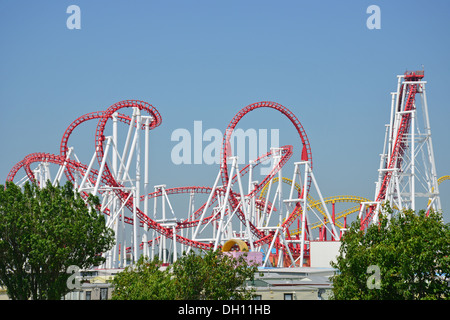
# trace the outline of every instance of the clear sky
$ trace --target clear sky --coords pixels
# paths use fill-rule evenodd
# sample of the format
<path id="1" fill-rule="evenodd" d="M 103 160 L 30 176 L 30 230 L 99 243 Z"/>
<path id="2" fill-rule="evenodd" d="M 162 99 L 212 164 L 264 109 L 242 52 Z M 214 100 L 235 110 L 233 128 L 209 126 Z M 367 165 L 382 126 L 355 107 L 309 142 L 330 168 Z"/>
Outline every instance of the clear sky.
<path id="1" fill-rule="evenodd" d="M 164 122 L 152 135 L 152 180 L 154 184 L 165 183 L 169 186 L 212 185 L 218 168 L 206 165 L 175 165 L 170 160 L 170 153 L 175 143 L 170 140 L 171 133 L 178 128 L 192 130 L 194 121 L 202 121 L 203 127 L 224 130 L 235 114 L 246 105 L 263 100 L 275 101 L 290 109 L 300 120 L 310 140 L 315 173 L 324 196 L 347 194 L 373 198 L 377 170 L 390 110 L 390 92 L 396 90 L 398 74 L 424 67 L 438 177 L 450 174 L 448 73 L 450 69 L 450 2 L 446 0 L 418 1 L 345 1 L 185 0 L 143 1 L 65 0 L 41 1 L 1 0 L 0 5 L 0 151 L 0 181 L 4 181 L 10 169 L 27 154 L 34 152 L 59 153 L 59 145 L 65 129 L 77 117 L 90 112 L 102 110 L 121 100 L 136 99 L 147 101 L 159 110 Z M 282 146 L 285 118 L 272 112 L 262 110 L 251 116 L 245 124 L 248 128 L 279 128 Z M 83 162 L 88 163 L 94 144 L 95 125 L 76 132 L 86 153 Z M 66 11 L 71 4 L 81 8 L 81 30 L 67 29 L 66 22 L 70 15 Z M 370 15 L 366 11 L 370 5 L 378 5 L 381 10 L 381 29 L 368 30 L 366 22 Z M 441 185 L 443 207 L 447 221 L 450 213 L 450 181 Z"/>

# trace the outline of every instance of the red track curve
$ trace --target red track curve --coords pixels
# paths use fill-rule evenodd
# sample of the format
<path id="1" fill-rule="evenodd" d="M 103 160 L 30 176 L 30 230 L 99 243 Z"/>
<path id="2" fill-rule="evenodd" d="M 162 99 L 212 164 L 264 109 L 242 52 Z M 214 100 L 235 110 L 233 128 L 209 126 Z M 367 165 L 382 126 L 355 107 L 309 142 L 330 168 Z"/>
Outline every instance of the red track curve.
<path id="1" fill-rule="evenodd" d="M 308 138 L 304 129 L 297 117 L 288 109 L 281 105 L 275 102 L 264 101 L 251 104 L 240 110 L 234 117 L 227 128 L 223 139 L 221 165 L 222 184 L 227 185 L 229 179 L 227 162 L 229 156 L 231 156 L 230 140 L 233 132 L 240 120 L 247 114 L 255 109 L 264 108 L 271 108 L 283 114 L 289 119 L 296 129 L 301 140 L 302 146 L 301 161 L 309 161 L 312 170 L 312 154 Z M 261 183 L 257 185 L 252 192 L 254 194 L 263 187 L 288 160 L 287 154 L 292 154 L 292 147 L 289 146 L 291 151 L 283 155 L 279 164 Z M 274 233 L 267 235 L 257 229 L 253 224 L 249 223 L 250 228 L 253 234 L 260 238 L 253 244 L 257 246 L 270 242 Z M 300 202 L 298 202 L 295 208 L 286 220 L 282 224 L 283 231 L 291 225 L 301 212 Z M 230 204 L 233 209 L 237 208 L 239 203 L 234 193 L 230 193 Z M 309 177 L 306 188 L 300 193 L 307 192 L 308 194 L 311 184 L 311 178 Z M 244 214 L 239 207 L 237 213 L 238 217 L 244 222 Z M 283 153 L 287 150 L 283 147 Z"/>
<path id="2" fill-rule="evenodd" d="M 103 143 L 105 139 L 104 130 L 107 122 L 115 112 L 123 108 L 131 108 L 136 107 L 146 112 L 152 116 L 153 120 L 150 125 L 150 129 L 156 128 L 162 121 L 160 114 L 153 106 L 145 102 L 137 100 L 124 100 L 111 106 L 105 111 L 99 111 L 86 114 L 78 118 L 70 124 L 64 133 L 60 146 L 60 156 L 46 153 L 33 153 L 28 155 L 11 169 L 6 180 L 12 182 L 19 169 L 24 168 L 31 182 L 35 180 L 34 175 L 30 168 L 31 164 L 37 162 L 50 162 L 61 166 L 66 164 L 65 173 L 70 181 L 74 182 L 73 172 L 78 171 L 84 175 L 87 170 L 87 166 L 67 157 L 68 143 L 70 136 L 77 126 L 89 120 L 99 119 L 95 136 L 95 142 L 97 158 L 100 164 L 104 156 Z M 312 167 L 312 157 L 309 142 L 303 127 L 293 113 L 283 106 L 277 103 L 264 101 L 252 104 L 242 109 L 233 119 L 230 123 L 223 141 L 223 149 L 221 165 L 222 180 L 227 184 L 228 180 L 228 172 L 227 165 L 228 151 L 225 147 L 229 142 L 232 132 L 240 120 L 250 111 L 263 107 L 275 109 L 285 115 L 296 128 L 302 142 L 302 160 L 308 160 Z M 145 223 L 148 227 L 169 238 L 173 238 L 173 230 L 162 226 L 143 213 L 140 209 L 136 207 L 137 215 L 141 223 Z M 283 146 L 282 151 L 282 157 L 279 164 L 248 196 L 253 196 L 262 188 L 269 179 L 273 177 L 292 155 L 292 146 Z M 206 203 L 193 214 L 193 220 L 189 219 L 178 223 L 177 229 L 195 226 L 199 223 L 203 224 L 213 219 L 212 215 L 199 222 L 198 218 Z M 179 187 L 166 189 L 166 194 L 175 194 L 191 192 L 200 193 L 208 193 L 213 191 L 210 187 Z M 213 248 L 211 243 L 204 243 L 176 235 L 176 240 L 181 243 L 198 248 L 205 249 Z M 121 186 L 113 177 L 106 162 L 101 179 L 103 184 L 120 188 Z M 254 245 L 262 245 L 272 240 L 273 233 L 266 235 L 251 224 L 251 232 L 259 238 Z M 116 194 L 124 201 L 128 198 L 125 206 L 132 212 L 133 208 L 133 197 L 127 198 L 130 194 L 119 189 L 115 189 Z M 301 211 L 299 203 L 287 220 L 283 224 L 284 230 L 292 223 Z M 238 207 L 237 193 L 230 191 L 230 203 L 233 208 Z M 118 120 L 131 125 L 131 118 L 119 113 Z M 96 181 L 99 173 L 95 170 L 90 170 L 89 178 L 92 182 Z M 236 180 L 237 174 L 244 175 L 248 172 L 249 164 L 234 175 L 232 182 Z M 272 152 L 268 153 L 258 158 L 255 163 L 259 163 L 270 156 Z M 161 196 L 161 190 L 147 195 L 151 197 Z M 240 208 L 236 213 L 243 222 L 244 216 Z M 310 179 L 305 192 L 308 192 L 310 187 Z M 132 219 L 127 218 L 127 223 L 133 223 Z M 142 125 L 143 130 L 146 125 Z"/>

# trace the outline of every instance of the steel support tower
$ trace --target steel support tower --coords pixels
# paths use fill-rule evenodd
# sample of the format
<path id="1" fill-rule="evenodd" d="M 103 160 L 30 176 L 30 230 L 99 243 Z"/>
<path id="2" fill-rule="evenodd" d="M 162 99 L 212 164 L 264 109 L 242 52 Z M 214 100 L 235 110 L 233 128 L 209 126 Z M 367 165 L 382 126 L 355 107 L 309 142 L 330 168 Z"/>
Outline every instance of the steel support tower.
<path id="1" fill-rule="evenodd" d="M 410 209 L 414 210 L 427 209 L 441 210 L 441 207 L 430 125 L 424 77 L 424 71 L 408 71 L 403 75 L 398 75 L 397 91 L 391 93 L 391 108 L 389 122 L 386 126 L 385 139 L 382 153 L 381 153 L 375 192 L 375 201 L 362 203 L 359 215 L 362 229 L 366 228 L 370 223 L 377 221 L 382 204 L 388 202 L 394 211 L 400 211 L 404 209 Z"/>

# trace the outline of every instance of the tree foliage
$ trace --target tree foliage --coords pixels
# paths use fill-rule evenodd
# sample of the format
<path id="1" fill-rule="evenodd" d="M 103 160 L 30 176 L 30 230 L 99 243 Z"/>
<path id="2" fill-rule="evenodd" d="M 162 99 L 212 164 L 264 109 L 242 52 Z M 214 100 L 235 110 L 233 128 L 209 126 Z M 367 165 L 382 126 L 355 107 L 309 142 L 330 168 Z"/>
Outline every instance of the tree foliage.
<path id="1" fill-rule="evenodd" d="M 341 241 L 340 254 L 331 265 L 339 271 L 333 276 L 333 299 L 382 299 L 391 300 L 450 299 L 450 288 L 448 284 L 450 277 L 450 225 L 443 223 L 442 214 L 435 212 L 430 212 L 428 216 L 423 210 L 417 214 L 411 210 L 406 210 L 389 218 L 392 211 L 389 207 L 385 207 L 385 212 L 381 215 L 379 224 L 373 224 L 364 231 L 360 230 L 359 220 L 354 222 L 351 227 L 344 235 Z M 372 266 L 380 272 L 377 274 L 369 267 Z M 379 281 L 377 286 L 373 285 L 375 280 Z"/>
<path id="2" fill-rule="evenodd" d="M 114 289 L 112 297 L 113 300 L 172 300 L 175 298 L 175 294 L 172 283 L 171 276 L 167 269 L 161 269 L 162 262 L 158 260 L 151 261 L 142 255 L 135 265 L 128 266 L 121 272 L 114 277 L 113 283 Z"/>
<path id="3" fill-rule="evenodd" d="M 7 292 L 11 299 L 59 299 L 70 290 L 67 287 L 67 279 L 71 275 L 65 272 L 70 265 L 75 265 L 82 269 L 87 268 L 101 264 L 105 260 L 100 254 L 113 247 L 114 239 L 113 230 L 106 228 L 104 215 L 98 213 L 96 209 L 99 203 L 98 198 L 90 196 L 86 204 L 79 194 L 73 190 L 73 185 L 69 182 L 62 186 L 52 186 L 50 182 L 43 188 L 39 188 L 36 184 L 26 183 L 22 189 L 11 182 L 7 182 L 5 186 L 0 185 L 0 283 L 7 287 Z"/>
<path id="4" fill-rule="evenodd" d="M 253 290 L 246 287 L 246 281 L 252 281 L 257 270 L 256 266 L 248 264 L 244 257 L 236 258 L 225 255 L 218 251 L 210 251 L 200 254 L 192 252 L 181 257 L 172 265 L 165 269 L 161 268 L 161 262 L 157 260 L 151 261 L 147 258 L 141 257 L 135 266 L 130 266 L 116 276 L 113 281 L 114 289 L 112 299 L 119 300 L 226 300 L 233 299 L 238 300 L 249 299 L 253 297 Z"/>

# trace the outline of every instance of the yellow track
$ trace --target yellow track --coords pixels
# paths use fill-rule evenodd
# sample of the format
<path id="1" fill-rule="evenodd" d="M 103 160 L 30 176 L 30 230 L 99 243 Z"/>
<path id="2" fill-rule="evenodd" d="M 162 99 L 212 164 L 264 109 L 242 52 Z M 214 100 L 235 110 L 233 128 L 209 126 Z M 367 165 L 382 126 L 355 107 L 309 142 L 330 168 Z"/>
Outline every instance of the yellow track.
<path id="1" fill-rule="evenodd" d="M 446 175 L 441 177 L 437 180 L 438 184 L 439 186 L 443 181 L 448 180 L 450 180 L 450 175 Z M 427 206 L 429 206 L 431 201 L 432 200 L 429 200 Z M 434 192 L 434 186 L 432 189 L 432 192 Z"/>
<path id="2" fill-rule="evenodd" d="M 450 175 L 446 175 L 441 177 L 437 180 L 438 184 L 439 186 L 443 181 L 448 180 L 450 180 Z"/>
<path id="3" fill-rule="evenodd" d="M 347 209 L 335 214 L 335 225 L 340 228 L 344 227 L 342 223 L 338 220 L 351 214 L 360 211 L 360 202 L 366 202 L 370 201 L 369 199 L 357 196 L 342 195 L 340 196 L 335 196 L 324 198 L 325 204 L 334 203 L 339 203 L 348 202 L 357 203 L 357 205 Z M 320 200 L 316 200 L 308 194 L 307 198 L 308 204 L 308 210 L 315 209 L 321 213 L 325 217 L 327 216 L 323 208 Z M 259 198 L 260 199 L 265 201 L 266 196 L 268 191 L 269 181 L 265 185 L 262 189 Z M 444 180 L 450 180 L 450 175 L 446 175 L 441 177 L 437 180 L 439 186 Z M 319 221 L 311 224 L 311 229 L 319 227 L 323 225 L 323 221 Z M 288 178 L 283 177 L 282 181 L 290 186 L 292 185 L 292 180 Z M 291 235 L 295 235 L 301 232 L 299 229 L 294 229 L 289 231 Z M 294 187 L 298 192 L 301 192 L 301 188 L 300 185 L 296 183 Z M 277 183 L 279 179 L 278 180 L 278 176 L 273 178 L 273 183 Z"/>
<path id="4" fill-rule="evenodd" d="M 369 199 L 357 196 L 342 195 L 340 196 L 335 196 L 324 198 L 325 204 L 334 203 L 350 202 L 357 203 L 358 205 L 335 214 L 335 223 L 337 227 L 343 228 L 344 227 L 342 223 L 337 220 L 344 217 L 345 217 L 352 213 L 359 212 L 360 208 L 360 203 L 363 202 L 370 201 Z M 308 204 L 308 210 L 315 209 L 321 213 L 325 217 L 327 216 L 322 206 L 322 202 L 313 198 L 308 194 L 307 198 Z M 265 200 L 267 193 L 268 188 L 270 181 L 265 184 L 265 185 L 262 189 L 259 198 Z M 319 227 L 323 225 L 323 221 L 320 221 L 312 224 L 311 229 Z M 292 180 L 288 178 L 283 177 L 282 181 L 290 186 L 292 185 Z M 292 236 L 300 232 L 298 229 L 295 229 L 289 232 Z M 301 192 L 301 188 L 299 184 L 296 183 L 294 187 L 298 192 Z M 279 181 L 278 177 L 273 178 L 273 184 Z M 450 179 L 450 176 L 447 177 Z"/>

